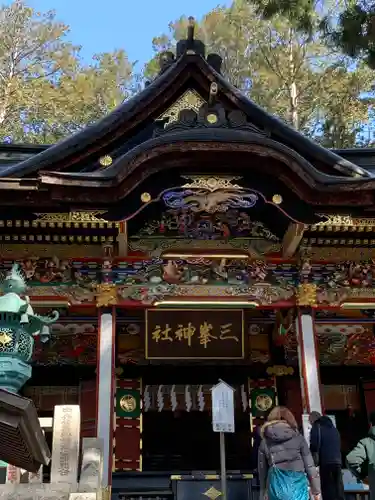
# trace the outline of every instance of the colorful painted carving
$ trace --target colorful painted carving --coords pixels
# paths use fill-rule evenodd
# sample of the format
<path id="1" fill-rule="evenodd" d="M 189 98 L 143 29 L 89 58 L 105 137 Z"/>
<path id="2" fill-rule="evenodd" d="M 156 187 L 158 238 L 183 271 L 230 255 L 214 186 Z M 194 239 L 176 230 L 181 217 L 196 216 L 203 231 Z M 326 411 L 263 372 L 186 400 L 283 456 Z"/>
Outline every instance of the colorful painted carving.
<path id="1" fill-rule="evenodd" d="M 326 264 L 312 263 L 306 260 L 301 263 L 266 261 L 260 258 L 245 260 L 224 258 L 220 259 L 206 258 L 165 259 L 159 258 L 145 259 L 141 257 L 126 259 L 75 259 L 60 261 L 55 257 L 38 259 L 37 257 L 18 262 L 27 278 L 28 294 L 35 299 L 46 297 L 55 297 L 73 304 L 104 302 L 110 298 L 109 304 L 118 304 L 129 301 L 138 301 L 147 305 L 167 297 L 179 297 L 183 296 L 200 297 L 210 296 L 223 297 L 244 297 L 264 305 L 286 302 L 285 306 L 300 305 L 312 307 L 339 306 L 344 302 L 354 301 L 375 300 L 373 281 L 375 274 L 375 264 L 372 260 L 358 263 Z M 0 265 L 4 275 L 10 270 L 12 262 L 3 260 Z"/>
<path id="2" fill-rule="evenodd" d="M 189 210 L 194 213 L 207 212 L 207 213 L 224 212 L 231 208 L 235 209 L 239 208 L 244 209 L 253 207 L 259 198 L 256 194 L 232 189 L 218 190 L 215 191 L 201 190 L 180 189 L 176 191 L 170 191 L 164 194 L 163 199 L 166 206 L 173 209 L 180 209 Z"/>
<path id="3" fill-rule="evenodd" d="M 135 235 L 131 235 L 131 239 L 136 238 L 154 237 L 191 239 L 206 240 L 227 240 L 231 238 L 262 238 L 277 243 L 278 239 L 263 223 L 253 220 L 244 210 L 232 209 L 219 213 L 196 213 L 183 207 L 177 206 L 173 209 L 168 210 L 162 214 L 160 218 L 147 223 Z"/>
<path id="4" fill-rule="evenodd" d="M 36 342 L 32 360 L 32 364 L 37 366 L 42 365 L 46 366 L 51 365 L 96 365 L 97 343 L 97 327 L 96 323 L 72 323 L 57 323 L 52 326 L 52 338 L 48 346 L 44 348 L 40 342 Z"/>
<path id="5" fill-rule="evenodd" d="M 173 261 L 146 261 L 134 263 L 131 269 L 133 274 L 129 277 L 129 271 L 125 269 L 118 271 L 116 282 L 132 286 L 124 286 L 119 293 L 123 299 L 138 300 L 146 304 L 151 304 L 155 301 L 160 300 L 173 296 L 193 296 L 198 297 L 211 296 L 224 297 L 222 296 L 245 297 L 268 304 L 282 300 L 290 300 L 294 295 L 293 282 L 294 276 L 290 265 L 288 270 L 275 267 L 272 273 L 267 269 L 264 262 L 260 261 L 252 262 L 236 260 L 212 260 L 200 258 L 196 259 Z M 136 274 L 134 267 L 139 268 Z"/>
<path id="6" fill-rule="evenodd" d="M 180 209 L 194 213 L 199 213 L 203 212 L 207 213 L 226 212 L 230 209 L 243 209 L 252 208 L 256 203 L 258 199 L 258 195 L 251 191 L 237 184 L 233 184 L 232 181 L 240 179 L 238 177 L 196 176 L 185 177 L 190 181 L 179 188 L 165 192 L 163 196 L 163 200 L 166 206 L 173 209 Z"/>
<path id="7" fill-rule="evenodd" d="M 318 340 L 319 354 L 320 363 L 323 365 L 371 365 L 374 348 L 373 331 L 373 325 L 369 324 L 347 324 L 343 322 L 342 324 L 334 323 L 317 323 L 315 327 Z M 293 364 L 297 364 L 297 343 L 295 335 L 290 335 L 285 349 L 287 358 L 289 363 Z"/>

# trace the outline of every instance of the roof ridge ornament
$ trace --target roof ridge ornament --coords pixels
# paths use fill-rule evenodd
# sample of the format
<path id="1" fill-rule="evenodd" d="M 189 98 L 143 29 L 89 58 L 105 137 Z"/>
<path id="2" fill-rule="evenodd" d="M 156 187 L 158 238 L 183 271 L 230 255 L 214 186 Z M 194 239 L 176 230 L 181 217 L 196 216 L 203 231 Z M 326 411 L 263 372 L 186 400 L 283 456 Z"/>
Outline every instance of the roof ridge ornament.
<path id="1" fill-rule="evenodd" d="M 194 46 L 193 45 L 194 41 L 195 21 L 194 17 L 193 16 L 189 16 L 188 20 L 187 37 L 188 44 L 187 49 L 191 49 L 194 50 Z"/>
<path id="2" fill-rule="evenodd" d="M 188 17 L 187 36 L 185 40 L 181 40 L 177 43 L 176 48 L 176 58 L 179 58 L 185 54 L 192 55 L 198 54 L 205 58 L 205 44 L 200 40 L 194 38 L 195 30 L 195 25 L 196 25 L 194 17 L 190 16 Z"/>
<path id="3" fill-rule="evenodd" d="M 189 16 L 187 23 L 187 32 L 186 39 L 178 40 L 176 47 L 176 58 L 172 51 L 168 50 L 161 52 L 159 56 L 159 75 L 162 74 L 181 57 L 185 54 L 190 55 L 199 55 L 206 59 L 207 63 L 220 75 L 221 71 L 222 59 L 220 55 L 212 53 L 208 54 L 207 59 L 205 56 L 205 44 L 200 40 L 194 38 L 196 24 L 194 16 Z M 147 87 L 151 82 L 146 82 Z"/>
<path id="4" fill-rule="evenodd" d="M 175 61 L 175 57 L 172 51 L 165 51 L 160 54 L 159 59 L 159 66 L 160 68 L 159 75 L 165 72 Z"/>

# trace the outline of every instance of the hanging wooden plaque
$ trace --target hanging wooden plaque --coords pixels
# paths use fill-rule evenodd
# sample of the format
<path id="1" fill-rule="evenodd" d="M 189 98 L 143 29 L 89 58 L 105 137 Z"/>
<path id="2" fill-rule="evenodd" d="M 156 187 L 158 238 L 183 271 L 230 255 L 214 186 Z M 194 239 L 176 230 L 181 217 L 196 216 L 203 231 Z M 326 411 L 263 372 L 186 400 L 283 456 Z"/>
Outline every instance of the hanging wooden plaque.
<path id="1" fill-rule="evenodd" d="M 244 359 L 244 323 L 243 310 L 231 309 L 222 310 L 214 309 L 151 309 L 146 311 L 145 354 L 147 359 L 193 359 Z"/>

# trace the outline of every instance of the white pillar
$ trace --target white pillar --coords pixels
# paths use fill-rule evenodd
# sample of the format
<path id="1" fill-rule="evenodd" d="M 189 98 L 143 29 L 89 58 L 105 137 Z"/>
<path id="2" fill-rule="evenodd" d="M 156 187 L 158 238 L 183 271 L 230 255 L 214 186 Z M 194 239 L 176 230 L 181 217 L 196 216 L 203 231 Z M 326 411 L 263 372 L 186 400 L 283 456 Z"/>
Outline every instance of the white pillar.
<path id="1" fill-rule="evenodd" d="M 103 439 L 103 488 L 111 484 L 112 468 L 112 449 L 113 431 L 114 377 L 115 345 L 115 319 L 113 314 L 109 313 L 100 313 L 99 318 L 97 374 L 97 385 L 98 389 L 97 398 L 97 437 Z"/>
<path id="2" fill-rule="evenodd" d="M 298 344 L 298 352 L 301 383 L 301 389 L 303 400 L 303 411 L 307 413 L 314 411 L 322 413 L 322 406 L 320 386 L 319 366 L 316 349 L 315 338 L 314 323 L 311 313 L 299 312 L 296 321 L 296 328 Z"/>

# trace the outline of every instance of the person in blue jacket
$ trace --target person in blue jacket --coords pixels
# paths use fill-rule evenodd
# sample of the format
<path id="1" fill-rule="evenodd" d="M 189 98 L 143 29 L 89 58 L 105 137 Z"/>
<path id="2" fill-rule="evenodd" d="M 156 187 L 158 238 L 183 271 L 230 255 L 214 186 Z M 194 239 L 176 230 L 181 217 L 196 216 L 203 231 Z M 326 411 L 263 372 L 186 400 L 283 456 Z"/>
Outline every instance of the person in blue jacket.
<path id="1" fill-rule="evenodd" d="M 323 416 L 317 412 L 310 413 L 310 422 L 312 425 L 310 436 L 310 450 L 316 466 L 320 467 L 321 492 L 323 500 L 344 500 L 344 491 L 342 471 L 341 439 L 338 431 L 332 421 L 328 416 Z"/>

